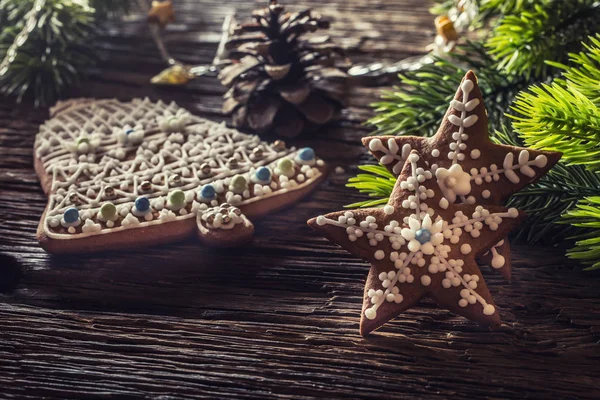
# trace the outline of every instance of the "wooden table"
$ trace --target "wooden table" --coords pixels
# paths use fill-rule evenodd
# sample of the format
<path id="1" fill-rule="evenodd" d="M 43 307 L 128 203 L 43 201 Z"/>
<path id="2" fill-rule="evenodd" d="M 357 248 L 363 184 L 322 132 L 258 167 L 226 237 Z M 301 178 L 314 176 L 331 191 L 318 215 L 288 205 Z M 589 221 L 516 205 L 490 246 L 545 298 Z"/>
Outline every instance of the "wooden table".
<path id="1" fill-rule="evenodd" d="M 381 88 L 357 87 L 342 122 L 315 136 L 300 138 L 292 144 L 311 146 L 334 166 L 342 166 L 347 172 L 333 175 L 313 195 L 291 208 L 259 222 L 253 245 L 236 251 L 213 251 L 202 247 L 195 240 L 138 251 L 71 257 L 52 256 L 41 250 L 33 236 L 46 201 L 32 167 L 32 144 L 39 124 L 47 117 L 47 110 L 15 105 L 5 98 L 0 103 L 0 398 L 86 398 L 90 397 L 153 398 L 356 398 L 493 398 L 586 399 L 599 398 L 600 281 L 597 274 L 584 273 L 561 257 L 564 251 L 524 245 L 514 246 L 514 281 L 508 284 L 485 268 L 484 273 L 505 324 L 494 333 L 427 303 L 402 315 L 365 340 L 358 335 L 363 285 L 369 266 L 314 233 L 305 225 L 306 218 L 339 208 L 361 197 L 343 185 L 366 155 L 358 140 L 370 130 L 362 124 L 371 113 L 368 104 L 376 99 Z M 174 101 L 198 114 L 221 122 L 221 85 L 212 77 L 201 78 L 185 87 L 159 89 L 146 82 L 163 67 L 141 17 L 111 26 L 99 45 L 102 62 L 82 88 L 70 95 L 122 98 L 141 96 Z M 431 38 L 432 17 L 418 0 L 324 2 L 301 1 L 335 18 L 331 34 L 346 46 L 355 62 L 379 59 L 397 60 L 422 51 Z M 176 57 L 194 64 L 208 63 L 216 50 L 222 18 L 234 11 L 245 17 L 256 4 L 248 1 L 178 1 L 178 22 L 168 28 L 168 45 Z"/>

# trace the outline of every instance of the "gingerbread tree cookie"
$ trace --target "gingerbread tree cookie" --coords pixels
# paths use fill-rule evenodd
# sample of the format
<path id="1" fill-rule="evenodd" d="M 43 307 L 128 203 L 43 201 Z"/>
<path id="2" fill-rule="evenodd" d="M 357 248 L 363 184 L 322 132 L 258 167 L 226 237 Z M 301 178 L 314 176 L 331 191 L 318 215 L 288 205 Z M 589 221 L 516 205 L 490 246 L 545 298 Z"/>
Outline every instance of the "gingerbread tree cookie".
<path id="1" fill-rule="evenodd" d="M 481 206 L 477 202 L 457 204 L 447 199 L 450 195 L 437 184 L 435 172 L 414 149 L 409 155 L 391 195 L 388 204 L 382 208 L 362 209 L 336 212 L 308 220 L 309 225 L 353 254 L 371 263 L 371 268 L 366 282 L 360 328 L 361 335 L 365 335 L 381 326 L 426 296 L 433 298 L 440 306 L 483 324 L 494 326 L 499 324 L 500 320 L 491 295 L 486 286 L 475 260 L 510 232 L 524 215 L 514 208 L 508 209 L 501 206 Z"/>
<path id="2" fill-rule="evenodd" d="M 194 116 L 176 105 L 137 99 L 130 102 L 87 99 L 60 103 L 51 110 L 52 118 L 41 126 L 35 142 L 35 167 L 49 200 L 38 229 L 38 238 L 43 248 L 51 252 L 82 252 L 125 248 L 171 242 L 190 236 L 201 227 L 222 230 L 229 227 L 220 213 L 217 222 L 210 208 L 226 203 L 225 209 L 232 207 L 233 217 L 227 212 L 227 218 L 236 222 L 229 233 L 247 234 L 252 231 L 245 218 L 256 218 L 292 203 L 311 191 L 325 176 L 325 165 L 310 148 L 299 149 L 287 148 L 283 142 L 267 143 L 252 135 L 244 134 L 220 124 Z M 204 242 L 212 242 L 219 237 L 216 230 Z M 214 217 L 206 219 L 196 218 L 199 214 Z M 226 235 L 231 243 L 236 243 L 236 239 Z M 248 238 L 238 237 L 240 243 Z"/>
<path id="3" fill-rule="evenodd" d="M 444 195 L 441 206 L 457 203 L 492 205 L 504 204 L 510 196 L 545 175 L 561 157 L 559 153 L 495 144 L 489 139 L 487 115 L 475 74 L 470 70 L 465 76 L 445 115 L 437 134 L 430 138 L 410 136 L 384 136 L 363 138 L 363 143 L 378 160 L 394 175 L 398 176 L 411 150 L 417 150 L 434 175 L 440 189 Z M 511 272 L 511 260 L 508 239 L 502 238 L 482 259 L 509 279 Z"/>

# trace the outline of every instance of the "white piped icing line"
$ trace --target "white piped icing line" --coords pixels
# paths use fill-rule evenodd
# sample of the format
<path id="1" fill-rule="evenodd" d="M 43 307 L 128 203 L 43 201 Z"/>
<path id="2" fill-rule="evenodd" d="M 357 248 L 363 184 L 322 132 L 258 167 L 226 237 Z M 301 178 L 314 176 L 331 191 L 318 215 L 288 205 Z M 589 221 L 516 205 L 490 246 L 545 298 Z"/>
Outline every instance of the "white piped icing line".
<path id="1" fill-rule="evenodd" d="M 389 262 L 394 266 L 390 271 L 380 273 L 381 288 L 372 288 L 367 291 L 371 306 L 365 309 L 365 317 L 372 320 L 376 318 L 378 308 L 386 302 L 403 302 L 402 285 L 415 283 L 413 271 L 424 268 L 418 283 L 429 287 L 435 274 L 444 274 L 441 282 L 443 288 L 463 287 L 458 305 L 464 308 L 470 304 L 480 304 L 485 315 L 491 315 L 495 313 L 494 305 L 488 304 L 476 290 L 480 279 L 478 275 L 463 274 L 464 260 L 451 258 L 450 253 L 455 247 L 465 256 L 472 254 L 473 250 L 470 244 L 464 242 L 464 234 L 477 239 L 484 229 L 496 231 L 505 218 L 518 218 L 519 212 L 513 208 L 495 214 L 482 206 L 477 206 L 471 215 L 466 215 L 461 211 L 456 211 L 451 221 L 446 221 L 426 204 L 436 193 L 429 195 L 422 183 L 433 178 L 433 174 L 417 166 L 419 155 L 411 154 L 409 158 L 412 174 L 404 181 L 400 183 L 402 189 L 415 192 L 402 202 L 402 208 L 414 212 L 407 217 L 400 219 L 394 217 L 396 210 L 391 206 L 383 211 L 387 217 L 385 225 L 381 227 L 374 216 L 367 216 L 361 221 L 354 212 L 347 211 L 335 220 L 320 215 L 316 221 L 319 226 L 330 225 L 345 230 L 349 241 L 366 240 L 373 249 L 373 262 Z M 391 246 L 392 251 L 386 253 L 387 243 Z"/>
<path id="2" fill-rule="evenodd" d="M 248 135 L 190 114 L 173 103 L 153 102 L 147 99 L 135 99 L 130 102 L 120 102 L 116 100 L 97 100 L 66 103 L 54 117 L 41 125 L 34 145 L 36 154 L 52 181 L 47 212 L 43 228 L 48 237 L 55 239 L 73 239 L 193 218 L 200 210 L 227 202 L 239 207 L 309 186 L 322 175 L 323 160 L 316 157 L 311 149 L 286 148 L 282 142 L 270 144 L 262 141 L 256 136 Z M 90 216 L 91 221 L 84 232 L 80 221 L 61 224 L 64 211 L 73 207 Z M 101 206 L 110 200 L 117 209 L 117 217 L 105 222 L 98 216 Z M 272 173 L 269 178 L 258 183 L 252 182 L 255 171 L 264 166 Z M 175 189 L 185 192 L 184 203 L 170 204 L 170 195 Z M 206 185 L 212 185 L 216 195 L 208 199 L 202 198 L 199 190 Z M 140 210 L 134 205 L 139 197 L 147 197 L 150 207 Z M 276 167 L 281 159 L 289 159 L 285 173 Z M 230 185 L 235 175 L 241 175 L 245 179 L 236 181 L 237 186 Z"/>
<path id="3" fill-rule="evenodd" d="M 386 154 L 378 160 L 383 165 L 393 164 L 392 170 L 394 174 L 399 175 L 412 149 L 410 144 L 404 144 L 402 148 L 400 149 L 395 140 L 391 138 L 387 141 L 387 145 L 386 147 L 380 139 L 376 138 L 369 142 L 369 149 L 373 152 L 382 152 Z"/>
<path id="4" fill-rule="evenodd" d="M 468 128 L 472 126 L 478 121 L 478 117 L 476 114 L 468 115 L 468 113 L 474 110 L 480 103 L 478 98 L 469 101 L 469 96 L 474 87 L 473 81 L 467 79 L 462 82 L 461 87 L 463 94 L 462 102 L 457 100 L 452 100 L 450 104 L 453 109 L 460 112 L 460 116 L 452 114 L 448 114 L 448 121 L 453 125 L 458 127 L 458 130 L 452 133 L 452 137 L 455 141 L 449 145 L 451 151 L 448 154 L 448 159 L 452 160 L 452 163 L 455 164 L 459 161 L 463 161 L 465 157 L 462 151 L 466 149 L 466 144 L 462 143 L 468 139 L 468 135 L 464 132 L 465 128 Z"/>
<path id="5" fill-rule="evenodd" d="M 242 211 L 237 208 L 225 203 L 217 207 L 213 207 L 205 210 L 198 214 L 198 219 L 208 229 L 219 229 L 228 230 L 233 229 L 236 225 L 244 222 Z"/>

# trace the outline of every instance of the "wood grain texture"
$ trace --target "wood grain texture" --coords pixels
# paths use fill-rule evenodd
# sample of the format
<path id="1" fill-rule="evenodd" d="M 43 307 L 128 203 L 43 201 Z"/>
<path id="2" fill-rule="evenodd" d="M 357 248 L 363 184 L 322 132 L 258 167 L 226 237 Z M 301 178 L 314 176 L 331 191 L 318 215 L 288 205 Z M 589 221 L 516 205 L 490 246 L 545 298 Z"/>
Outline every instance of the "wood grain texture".
<path id="1" fill-rule="evenodd" d="M 337 209 L 361 197 L 343 186 L 359 162 L 369 159 L 358 140 L 370 130 L 361 124 L 370 114 L 369 105 L 383 88 L 356 87 L 342 121 L 318 134 L 297 139 L 293 144 L 310 145 L 333 166 L 342 165 L 347 173 L 333 174 L 309 199 L 257 223 L 254 243 L 235 251 L 207 250 L 193 238 L 178 244 L 128 252 L 71 257 L 47 255 L 35 241 L 36 227 L 46 201 L 33 170 L 32 145 L 37 128 L 49 112 L 0 100 L 0 398 L 238 398 L 242 399 L 385 398 L 593 399 L 600 397 L 597 380 L 600 369 L 600 280 L 598 274 L 586 274 L 562 258 L 562 250 L 515 245 L 513 283 L 506 283 L 497 275 L 483 271 L 505 324 L 494 333 L 437 308 L 431 302 L 405 313 L 365 340 L 357 334 L 363 286 L 369 266 L 311 232 L 304 222 L 310 217 Z M 148 85 L 149 78 L 163 68 L 141 16 L 110 27 L 102 38 L 98 53 L 102 60 L 83 87 L 71 95 L 128 98 L 139 96 L 173 100 L 197 114 L 219 121 L 222 89 L 215 78 L 203 77 L 182 88 L 158 88 Z M 299 0 L 291 9 L 306 4 L 335 19 L 330 34 L 343 43 L 354 62 L 371 62 L 376 59 L 396 60 L 419 52 L 432 39 L 427 5 L 417 0 L 324 2 Z M 244 1 L 177 0 L 178 22 L 169 27 L 166 38 L 174 56 L 194 64 L 210 62 L 217 46 L 222 18 L 236 9 L 238 16 L 246 16 L 257 3 Z"/>

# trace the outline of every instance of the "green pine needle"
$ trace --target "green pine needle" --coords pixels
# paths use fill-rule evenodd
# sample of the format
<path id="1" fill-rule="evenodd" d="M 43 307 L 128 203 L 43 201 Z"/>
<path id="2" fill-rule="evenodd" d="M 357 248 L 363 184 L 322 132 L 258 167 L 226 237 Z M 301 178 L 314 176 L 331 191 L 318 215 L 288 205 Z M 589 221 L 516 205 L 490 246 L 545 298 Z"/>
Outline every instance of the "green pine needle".
<path id="1" fill-rule="evenodd" d="M 373 104 L 376 115 L 367 122 L 378 127 L 372 134 L 383 135 L 405 135 L 432 136 L 437 130 L 450 102 L 453 98 L 457 88 L 468 69 L 474 69 L 477 73 L 480 87 L 485 97 L 494 100 L 489 102 L 487 108 L 491 131 L 500 128 L 504 120 L 504 114 L 516 94 L 522 89 L 528 86 L 529 81 L 520 78 L 510 77 L 496 71 L 494 61 L 487 55 L 485 47 L 481 43 L 470 42 L 457 52 L 453 61 L 438 58 L 434 64 L 425 65 L 417 71 L 411 71 L 399 76 L 402 85 L 382 94 L 382 101 Z"/>
<path id="2" fill-rule="evenodd" d="M 593 196 L 581 200 L 574 209 L 565 214 L 562 223 L 568 224 L 593 231 L 573 237 L 573 239 L 577 239 L 575 246 L 567 252 L 568 257 L 579 261 L 590 266 L 586 270 L 600 270 L 600 235 L 597 234 L 600 230 L 600 196 Z"/>
<path id="3" fill-rule="evenodd" d="M 558 62 L 566 61 L 568 52 L 579 49 L 581 44 L 591 32 L 596 32 L 600 26 L 600 3 L 595 0 L 544 0 L 536 3 L 531 10 L 522 10 L 515 15 L 504 15 L 485 44 L 497 61 L 497 68 L 509 74 L 530 77 L 543 77 L 548 75 L 551 65 L 546 64 L 547 60 Z"/>
<path id="4" fill-rule="evenodd" d="M 528 92 L 524 92 L 518 95 L 512 108 L 518 115 L 510 116 L 514 119 L 513 127 L 521 136 L 527 145 L 535 148 L 563 152 L 563 160 L 573 165 L 585 165 L 589 170 L 600 171 L 600 108 L 584 95 L 571 83 L 556 79 L 552 84 L 548 85 L 533 86 Z"/>
<path id="5" fill-rule="evenodd" d="M 384 167 L 380 165 L 362 165 L 357 168 L 367 173 L 357 175 L 356 177 L 350 178 L 346 186 L 358 189 L 360 193 L 366 194 L 373 199 L 355 203 L 345 206 L 349 208 L 364 207 L 371 207 L 386 204 L 392 191 L 397 179 Z"/>
<path id="6" fill-rule="evenodd" d="M 549 61 L 547 64 L 552 65 L 565 71 L 564 74 L 564 79 L 570 83 L 577 91 L 593 102 L 596 106 L 600 107 L 600 33 L 589 39 L 589 43 L 583 43 L 584 49 L 581 53 L 573 53 L 569 54 L 570 65 L 563 64 Z"/>

